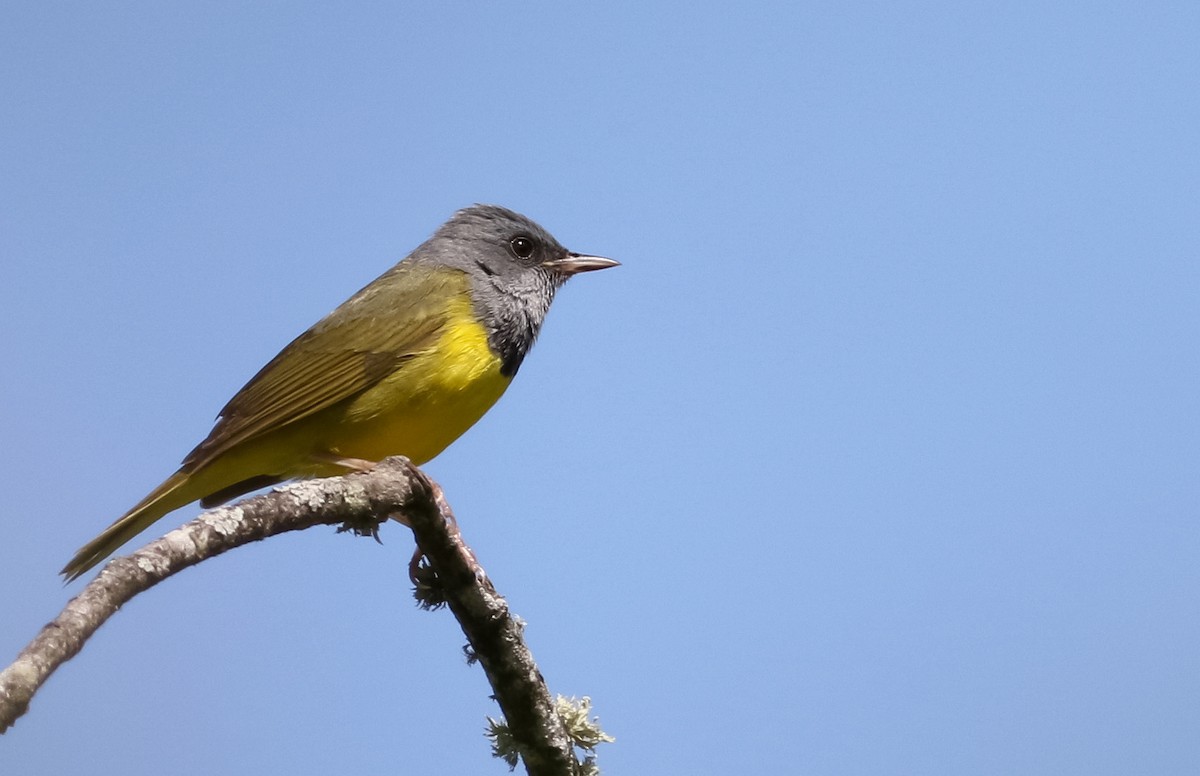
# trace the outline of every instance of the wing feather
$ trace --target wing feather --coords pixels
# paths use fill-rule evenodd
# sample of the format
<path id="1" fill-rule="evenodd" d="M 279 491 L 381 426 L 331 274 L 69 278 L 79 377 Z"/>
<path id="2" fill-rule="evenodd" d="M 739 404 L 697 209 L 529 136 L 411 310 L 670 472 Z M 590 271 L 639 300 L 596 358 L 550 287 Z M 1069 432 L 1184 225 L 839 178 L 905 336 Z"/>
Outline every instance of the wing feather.
<path id="1" fill-rule="evenodd" d="M 259 372 L 224 406 L 210 435 L 184 459 L 184 468 L 201 468 L 230 449 L 358 395 L 397 370 L 415 356 L 434 347 L 448 321 L 447 298 L 468 292 L 467 276 L 459 270 L 413 266 L 401 262 L 289 344 Z"/>

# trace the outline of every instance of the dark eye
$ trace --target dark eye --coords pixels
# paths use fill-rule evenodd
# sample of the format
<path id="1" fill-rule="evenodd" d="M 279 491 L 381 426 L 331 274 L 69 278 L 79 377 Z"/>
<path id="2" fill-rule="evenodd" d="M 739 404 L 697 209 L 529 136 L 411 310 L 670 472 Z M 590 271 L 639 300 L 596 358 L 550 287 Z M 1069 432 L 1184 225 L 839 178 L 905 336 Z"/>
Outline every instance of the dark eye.
<path id="1" fill-rule="evenodd" d="M 533 255 L 535 248 L 534 240 L 526 236 L 516 236 L 510 241 L 509 246 L 514 256 L 520 259 L 526 259 Z"/>

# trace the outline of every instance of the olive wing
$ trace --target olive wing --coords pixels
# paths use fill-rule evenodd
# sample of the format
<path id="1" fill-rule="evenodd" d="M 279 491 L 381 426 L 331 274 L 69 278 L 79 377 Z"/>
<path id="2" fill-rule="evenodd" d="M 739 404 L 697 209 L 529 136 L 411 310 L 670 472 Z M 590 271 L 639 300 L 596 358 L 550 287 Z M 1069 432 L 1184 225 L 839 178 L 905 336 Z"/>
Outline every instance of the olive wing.
<path id="1" fill-rule="evenodd" d="M 400 264 L 378 278 L 288 345 L 260 371 L 224 406 L 210 435 L 183 460 L 184 469 L 198 469 L 238 445 L 302 419 L 363 392 L 397 370 L 410 359 L 434 346 L 449 319 L 451 299 L 469 292 L 466 275 L 457 270 Z"/>

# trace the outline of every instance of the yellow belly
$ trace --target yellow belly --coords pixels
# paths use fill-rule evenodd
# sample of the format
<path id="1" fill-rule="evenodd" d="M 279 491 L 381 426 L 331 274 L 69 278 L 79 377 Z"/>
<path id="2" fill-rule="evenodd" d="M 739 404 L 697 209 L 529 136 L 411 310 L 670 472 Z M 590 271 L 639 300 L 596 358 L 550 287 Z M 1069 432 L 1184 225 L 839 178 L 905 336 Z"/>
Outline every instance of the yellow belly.
<path id="1" fill-rule="evenodd" d="M 391 455 L 405 455 L 419 465 L 437 455 L 481 418 L 503 394 L 512 379 L 500 373 L 500 360 L 489 348 L 485 329 L 473 320 L 468 309 L 460 310 L 435 346 L 406 362 L 399 370 L 325 418 L 320 419 L 316 436 L 336 455 L 375 461 Z"/>

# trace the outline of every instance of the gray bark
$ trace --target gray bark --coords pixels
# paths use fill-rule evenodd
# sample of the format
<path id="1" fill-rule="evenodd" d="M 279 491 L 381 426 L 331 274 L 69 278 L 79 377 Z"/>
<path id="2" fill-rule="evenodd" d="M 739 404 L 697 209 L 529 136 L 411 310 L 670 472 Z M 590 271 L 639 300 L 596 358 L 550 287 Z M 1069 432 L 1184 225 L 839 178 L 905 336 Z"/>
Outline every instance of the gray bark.
<path id="1" fill-rule="evenodd" d="M 373 534 L 382 522 L 392 517 L 412 527 L 426 564 L 418 568 L 415 555 L 412 576 L 420 581 L 416 595 L 425 605 L 446 603 L 463 628 L 474 656 L 483 667 L 529 774 L 575 774 L 579 767 L 573 745 L 543 679 L 523 639 L 522 628 L 462 540 L 439 488 L 405 458 L 388 458 L 369 471 L 293 484 L 233 505 L 212 510 L 127 556 L 114 558 L 0 674 L 0 734 L 27 710 L 33 695 L 56 668 L 79 652 L 98 627 L 134 596 L 183 569 L 231 549 L 281 533 L 322 525 L 338 524 L 357 533 Z"/>

